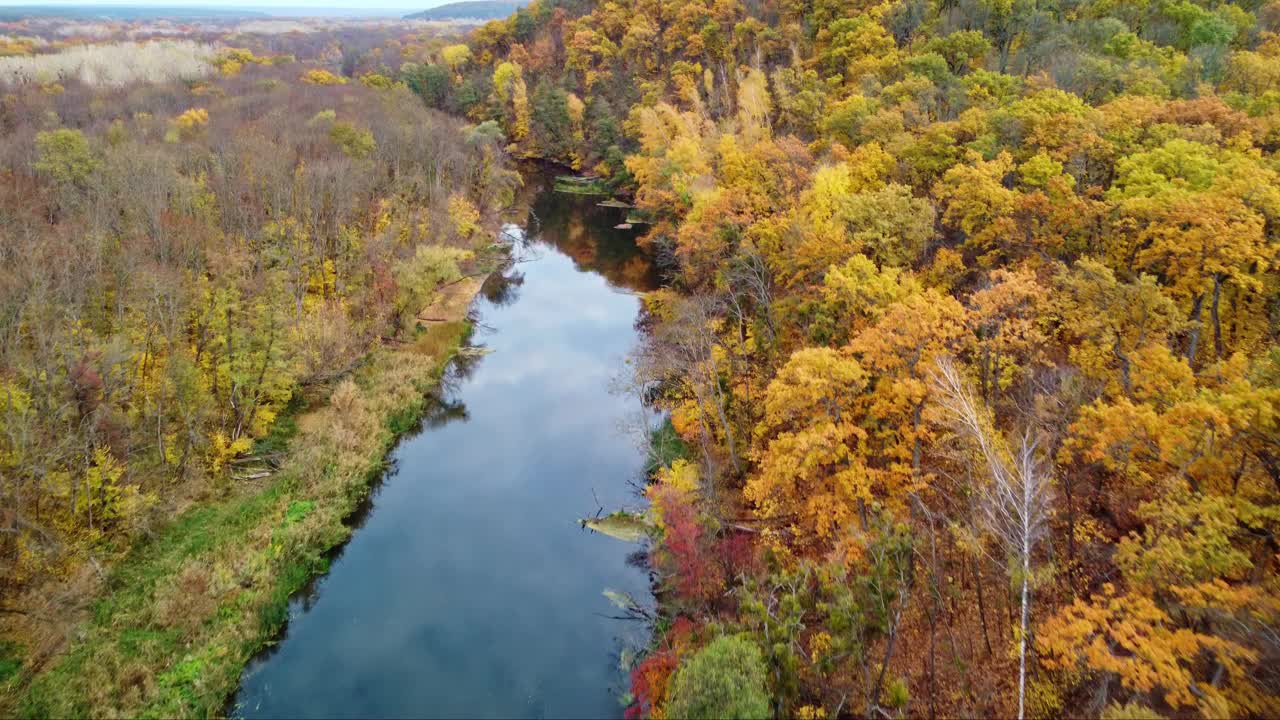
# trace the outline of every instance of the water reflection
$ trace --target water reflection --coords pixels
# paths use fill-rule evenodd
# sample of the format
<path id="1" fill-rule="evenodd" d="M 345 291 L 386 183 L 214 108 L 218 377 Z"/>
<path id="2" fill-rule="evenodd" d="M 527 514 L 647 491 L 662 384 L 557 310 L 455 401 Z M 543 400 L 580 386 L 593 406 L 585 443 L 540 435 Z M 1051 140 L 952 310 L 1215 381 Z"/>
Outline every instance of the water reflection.
<path id="1" fill-rule="evenodd" d="M 492 305 L 500 307 L 512 304 L 518 299 L 518 292 L 524 281 L 524 275 L 511 267 L 502 272 L 494 273 L 487 278 L 481 289 L 482 296 Z"/>
<path id="2" fill-rule="evenodd" d="M 621 418 L 646 411 L 637 397 L 609 393 L 609 382 L 637 338 L 634 323 L 640 305 L 633 293 L 653 287 L 656 279 L 626 232 L 612 230 L 622 211 L 596 207 L 593 199 L 543 193 L 532 196 L 520 215 L 519 256 L 502 278 L 488 282 L 475 306 L 477 330 L 472 342 L 491 353 L 463 355 L 451 366 L 444 389 L 421 424 L 425 431 L 402 442 L 393 455 L 394 466 L 356 517 L 354 538 L 334 555 L 331 572 L 294 599 L 287 636 L 246 670 L 234 713 L 256 717 L 596 717 L 621 715 L 617 698 L 625 679 L 618 662 L 623 648 L 645 642 L 644 624 L 610 620 L 616 612 L 601 590 L 623 591 L 652 607 L 643 550 L 581 531 L 575 520 L 596 510 L 635 504 L 631 482 L 642 475 L 645 454 L 615 429 Z"/>
<path id="3" fill-rule="evenodd" d="M 619 229 L 615 227 L 626 219 L 626 210 L 600 206 L 601 197 L 550 192 L 550 178 L 540 177 L 527 184 L 525 199 L 527 213 L 518 221 L 521 226 L 527 228 L 530 236 L 545 242 L 571 258 L 579 271 L 599 273 L 615 288 L 641 292 L 657 289 L 660 285 L 661 277 L 648 256 L 636 246 L 635 240 L 642 232 L 637 229 Z"/>

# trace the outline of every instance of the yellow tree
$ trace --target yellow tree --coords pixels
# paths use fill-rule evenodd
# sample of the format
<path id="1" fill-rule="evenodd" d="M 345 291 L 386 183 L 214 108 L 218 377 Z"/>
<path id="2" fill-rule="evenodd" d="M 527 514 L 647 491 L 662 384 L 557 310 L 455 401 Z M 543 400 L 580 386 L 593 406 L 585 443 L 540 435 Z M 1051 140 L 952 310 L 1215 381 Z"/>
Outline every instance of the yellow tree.
<path id="1" fill-rule="evenodd" d="M 1043 639 L 1052 663 L 1068 662 L 1119 677 L 1123 685 L 1144 693 L 1158 692 L 1174 708 L 1196 706 L 1207 716 L 1276 714 L 1280 704 L 1259 675 L 1275 653 L 1265 629 L 1280 619 L 1274 577 L 1262 570 L 1273 552 L 1269 539 L 1277 532 L 1280 487 L 1268 447 L 1278 442 L 1275 410 L 1280 407 L 1280 394 L 1270 362 L 1250 369 L 1241 356 L 1210 367 L 1197 379 L 1186 362 L 1162 345 L 1149 345 L 1134 353 L 1134 382 L 1130 395 L 1113 400 L 1100 400 L 1082 409 L 1059 460 L 1079 463 L 1069 471 L 1100 473 L 1098 502 L 1120 529 L 1134 528 L 1118 541 L 1112 560 L 1128 593 L 1078 601 L 1047 624 Z"/>
<path id="2" fill-rule="evenodd" d="M 1130 281 L 1121 281 L 1111 269 L 1098 260 L 1084 259 L 1056 276 L 1054 297 L 1055 313 L 1061 318 L 1060 341 L 1069 351 L 1071 361 L 1086 374 L 1112 385 L 1114 392 L 1131 393 L 1133 385 L 1133 353 L 1151 344 L 1168 344 L 1184 324 L 1177 306 L 1160 288 L 1154 276 L 1143 274 Z"/>
<path id="3" fill-rule="evenodd" d="M 1112 584 L 1105 584 L 1101 594 L 1090 601 L 1078 600 L 1042 623 L 1035 639 L 1042 664 L 1051 669 L 1080 667 L 1118 679 L 1122 688 L 1141 695 L 1157 697 L 1175 709 L 1198 709 L 1204 717 L 1226 717 L 1240 714 L 1266 716 L 1280 711 L 1276 698 L 1251 685 L 1249 668 L 1257 659 L 1256 652 L 1235 642 L 1177 626 L 1169 614 L 1142 592 L 1117 593 Z M 1204 593 L 1182 593 L 1187 610 L 1195 611 L 1204 605 Z M 1231 593 L 1217 587 L 1219 596 L 1231 597 Z M 1204 667 L 1213 668 L 1213 676 L 1205 676 Z"/>
<path id="4" fill-rule="evenodd" d="M 461 70 L 472 60 L 472 54 L 469 46 L 462 44 L 452 44 L 441 49 L 441 57 L 456 77 L 460 74 Z"/>
<path id="5" fill-rule="evenodd" d="M 802 306 L 807 315 L 809 337 L 820 342 L 825 341 L 841 344 L 879 320 L 889 308 L 899 301 L 922 290 L 921 284 L 908 272 L 892 266 L 878 267 L 864 255 L 856 254 L 840 265 L 833 265 L 825 273 L 818 297 Z"/>
<path id="6" fill-rule="evenodd" d="M 902 507 L 910 494 L 923 488 L 921 464 L 924 443 L 933 437 L 933 430 L 924 422 L 923 411 L 930 393 L 929 376 L 938 357 L 955 354 L 965 346 L 970 335 L 966 322 L 966 311 L 957 300 L 931 288 L 897 302 L 888 308 L 878 322 L 856 335 L 848 346 L 870 377 L 870 391 L 861 398 L 859 410 L 861 423 L 867 434 L 865 451 L 875 465 L 869 472 L 892 506 Z"/>
<path id="7" fill-rule="evenodd" d="M 1005 186 L 1004 179 L 1014 168 L 1013 159 L 1007 152 L 1003 152 L 991 161 L 973 158 L 969 164 L 959 164 L 948 170 L 933 191 L 944 207 L 943 221 L 946 226 L 964 233 L 967 245 L 983 252 L 984 262 L 994 264 L 1001 258 L 1000 253 L 1008 254 L 1012 249 L 1010 242 L 1020 238 L 1014 216 L 1019 204 L 1019 194 Z"/>
<path id="8" fill-rule="evenodd" d="M 742 135 L 750 143 L 769 137 L 771 131 L 770 114 L 772 103 L 769 93 L 767 79 L 764 73 L 757 69 L 752 68 L 741 73 L 738 82 L 738 120 Z"/>
<path id="9" fill-rule="evenodd" d="M 765 417 L 758 431 L 764 442 L 757 454 L 758 472 L 749 479 L 743 493 L 763 519 L 788 522 L 798 544 L 831 540 L 840 529 L 860 513 L 866 524 L 866 506 L 873 500 L 872 487 L 859 449 L 865 433 L 858 425 L 854 409 L 867 378 L 859 364 L 846 353 L 827 348 L 806 348 L 795 352 L 766 389 Z"/>
<path id="10" fill-rule="evenodd" d="M 655 222 L 649 237 L 658 237 L 672 232 L 675 222 L 693 205 L 695 190 L 706 190 L 712 186 L 712 156 L 708 141 L 714 131 L 700 113 L 681 111 L 666 103 L 660 103 L 655 106 L 633 108 L 627 122 L 627 130 L 641 143 L 639 152 L 626 156 L 625 165 L 637 181 L 636 204 L 653 215 Z"/>
<path id="11" fill-rule="evenodd" d="M 1044 327 L 1043 312 L 1048 303 L 1048 292 L 1038 281 L 1034 272 L 1024 268 L 1016 270 L 996 269 L 990 274 L 988 286 L 974 293 L 969 300 L 970 311 L 969 323 L 977 339 L 976 350 L 981 393 L 987 403 L 994 405 L 999 394 L 1021 376 L 1031 364 L 1042 359 L 1048 342 Z"/>
<path id="12" fill-rule="evenodd" d="M 1262 287 L 1254 273 L 1266 269 L 1274 256 L 1274 249 L 1265 242 L 1264 218 L 1237 199 L 1216 193 L 1206 193 L 1186 196 L 1168 204 L 1155 200 L 1147 212 L 1147 225 L 1140 234 L 1142 245 L 1136 259 L 1141 267 L 1160 273 L 1174 298 L 1190 305 L 1189 319 L 1191 326 L 1186 353 L 1192 363 L 1197 360 L 1202 314 L 1207 298 L 1216 358 L 1225 355 L 1221 325 L 1221 300 L 1224 282 L 1230 281 L 1250 289 Z"/>
<path id="13" fill-rule="evenodd" d="M 511 138 L 518 142 L 527 137 L 530 125 L 530 112 L 526 86 L 520 65 L 512 62 L 503 62 L 495 68 L 492 79 L 495 96 L 504 108 L 510 105 L 512 115 L 509 127 Z"/>

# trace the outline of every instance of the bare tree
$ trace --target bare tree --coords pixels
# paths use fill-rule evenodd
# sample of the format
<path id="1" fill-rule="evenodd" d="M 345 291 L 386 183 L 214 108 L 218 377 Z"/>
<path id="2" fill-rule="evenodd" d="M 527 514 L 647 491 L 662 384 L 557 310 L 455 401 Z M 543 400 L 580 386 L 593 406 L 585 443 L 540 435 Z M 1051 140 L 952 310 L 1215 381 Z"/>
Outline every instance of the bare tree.
<path id="1" fill-rule="evenodd" d="M 777 335 L 773 317 L 773 281 L 771 273 L 762 255 L 753 247 L 744 246 L 730 261 L 727 277 L 731 290 L 728 298 L 739 321 L 740 327 L 745 328 L 749 318 L 749 309 L 744 306 L 744 300 L 751 305 L 757 315 L 762 321 L 770 343 L 774 341 Z"/>
<path id="2" fill-rule="evenodd" d="M 724 300 L 717 296 L 701 294 L 673 299 L 669 317 L 657 326 L 651 336 L 633 351 L 631 358 L 637 376 L 635 380 L 659 391 L 666 387 L 682 398 L 689 396 L 697 405 L 700 428 L 699 441 L 708 472 L 703 475 L 708 480 L 718 475 L 715 449 L 719 439 L 718 432 L 723 432 L 725 445 L 734 474 L 740 474 L 742 467 L 732 415 L 734 399 L 733 390 L 723 386 L 721 361 L 717 357 L 717 346 L 723 347 L 716 331 L 717 321 L 724 316 Z"/>
<path id="3" fill-rule="evenodd" d="M 1030 617 L 1031 565 L 1037 542 L 1045 532 L 1051 493 L 1049 476 L 1038 458 L 1038 439 L 1030 427 L 1023 429 L 1016 450 L 992 424 L 989 409 L 973 395 L 971 388 L 961 377 L 952 360 L 944 357 L 938 360 L 932 378 L 938 397 L 938 404 L 957 433 L 972 444 L 990 476 L 990 483 L 980 488 L 980 511 L 985 525 L 1017 563 L 1019 568 L 1020 608 L 1018 718 L 1025 718 L 1026 659 Z"/>

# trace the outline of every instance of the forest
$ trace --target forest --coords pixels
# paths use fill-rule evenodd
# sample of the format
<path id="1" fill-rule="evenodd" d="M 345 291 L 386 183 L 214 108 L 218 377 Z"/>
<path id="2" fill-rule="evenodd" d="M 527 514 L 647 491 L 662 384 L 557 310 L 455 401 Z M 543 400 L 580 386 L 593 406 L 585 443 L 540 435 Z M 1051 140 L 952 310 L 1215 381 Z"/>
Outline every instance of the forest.
<path id="1" fill-rule="evenodd" d="M 636 378 L 671 414 L 659 432 L 649 523 L 662 609 L 651 648 L 631 672 L 628 717 L 1269 717 L 1280 713 L 1278 574 L 1280 354 L 1276 344 L 1280 190 L 1280 4 L 1178 0 L 694 0 L 540 1 L 472 33 L 469 50 L 407 78 L 430 105 L 503 126 L 513 154 L 558 160 L 633 200 L 646 246 L 668 267 L 670 286 L 645 296 L 649 340 L 631 359 Z"/>
<path id="2" fill-rule="evenodd" d="M 1280 2 L 1259 0 L 540 0 L 458 38 L 409 26 L 238 34 L 228 27 L 171 33 L 143 44 L 0 36 L 0 591 L 10 640 L 0 646 L 0 708 L 29 716 L 218 714 L 244 660 L 281 621 L 281 604 L 339 539 L 359 483 L 387 448 L 359 443 L 439 368 L 429 361 L 391 391 L 353 369 L 386 365 L 387 348 L 427 341 L 437 362 L 451 341 L 423 328 L 415 316 L 441 288 L 492 263 L 495 216 L 520 185 L 511 158 L 559 164 L 624 202 L 668 282 L 643 296 L 645 340 L 629 357 L 627 383 L 665 413 L 652 435 L 647 511 L 618 516 L 648 534 L 658 602 L 651 643 L 629 669 L 626 717 L 996 717 L 1207 718 L 1280 716 L 1280 256 Z M 245 459 L 270 457 L 311 392 L 348 417 L 264 486 Z M 118 564 L 109 601 L 92 607 L 93 636 L 66 655 L 39 620 L 98 592 L 105 564 Z M 214 528 L 240 523 L 276 543 L 252 554 Z M 197 598 L 240 585 L 238 606 L 198 605 Z M 166 518 L 217 503 L 166 533 Z M 154 563 L 129 548 L 155 536 Z"/>
<path id="3" fill-rule="evenodd" d="M 495 124 L 475 126 L 427 108 L 390 69 L 439 51 L 438 34 L 401 27 L 263 35 L 222 35 L 216 44 L 189 32 L 141 43 L 107 37 L 105 42 L 6 36 L 0 42 L 0 179 L 0 622 L 0 715 L 61 716 L 103 714 L 177 716 L 218 713 L 248 654 L 282 620 L 283 604 L 347 531 L 342 522 L 380 467 L 390 438 L 421 411 L 422 395 L 466 330 L 462 314 L 426 328 L 417 317 L 440 291 L 495 263 L 493 215 L 519 187 Z M 298 420 L 320 398 L 343 417 L 316 432 L 300 431 Z M 64 645 L 88 609 L 97 631 Z M 164 674 L 199 642 L 211 652 Z M 213 602 L 242 587 L 233 604 Z"/>

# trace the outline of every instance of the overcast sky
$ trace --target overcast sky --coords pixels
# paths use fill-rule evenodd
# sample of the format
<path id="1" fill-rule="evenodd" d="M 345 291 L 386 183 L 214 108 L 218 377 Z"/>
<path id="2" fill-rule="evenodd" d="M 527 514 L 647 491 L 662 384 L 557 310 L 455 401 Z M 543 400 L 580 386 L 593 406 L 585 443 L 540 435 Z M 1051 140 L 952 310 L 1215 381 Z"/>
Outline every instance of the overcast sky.
<path id="1" fill-rule="evenodd" d="M 310 14 L 324 14 L 325 9 L 339 9 L 343 10 L 362 9 L 376 15 L 381 10 L 415 11 L 441 5 L 452 0 L 369 0 L 365 3 L 358 0 L 338 0 L 325 4 L 317 0 L 135 0 L 96 2 L 90 0 L 0 0 L 0 7 L 21 6 L 55 7 L 60 6 L 90 7 L 95 6 L 128 7 L 163 7 L 239 9 L 267 11 L 298 9 L 308 10 Z"/>

